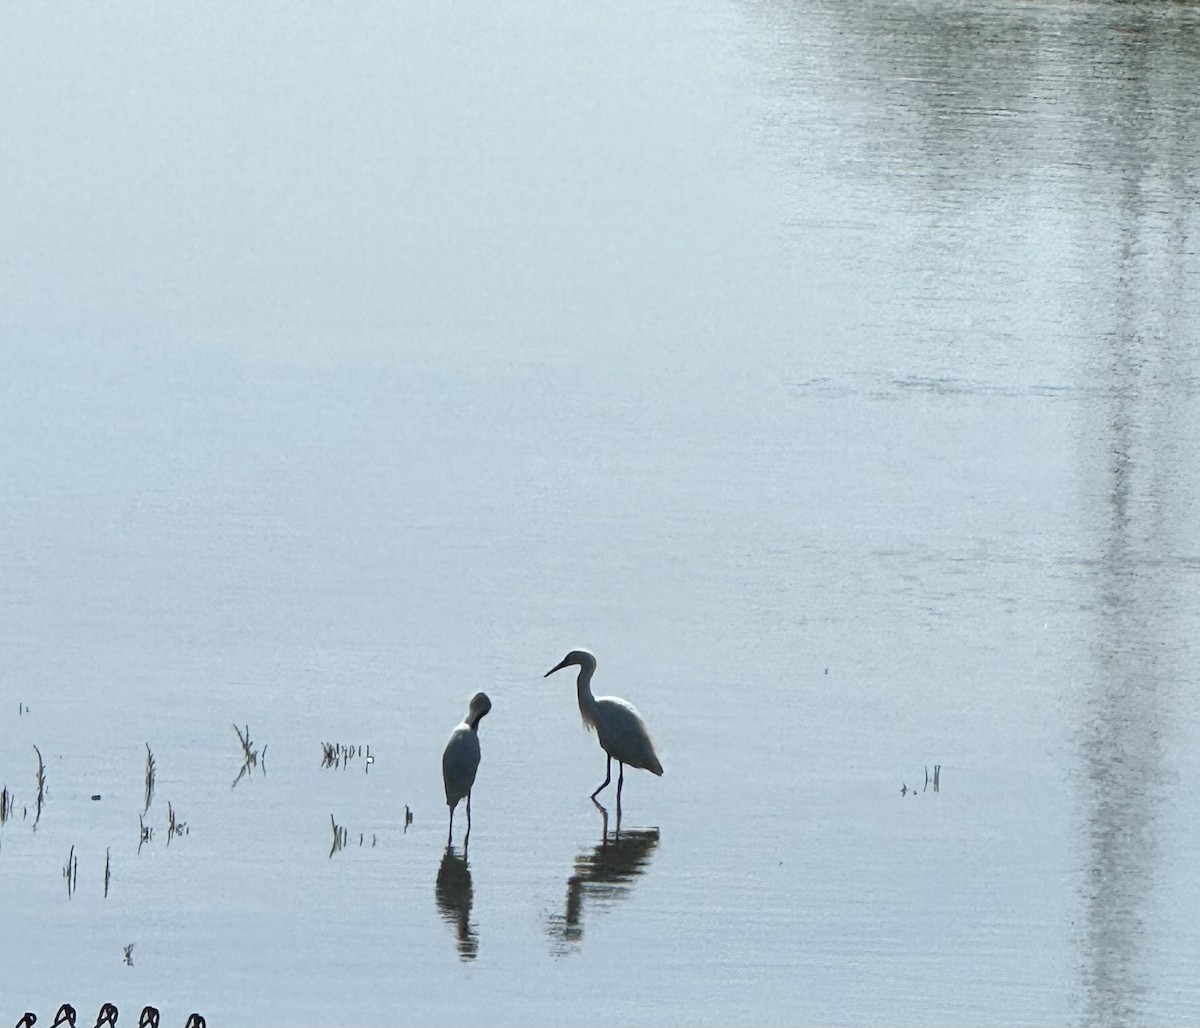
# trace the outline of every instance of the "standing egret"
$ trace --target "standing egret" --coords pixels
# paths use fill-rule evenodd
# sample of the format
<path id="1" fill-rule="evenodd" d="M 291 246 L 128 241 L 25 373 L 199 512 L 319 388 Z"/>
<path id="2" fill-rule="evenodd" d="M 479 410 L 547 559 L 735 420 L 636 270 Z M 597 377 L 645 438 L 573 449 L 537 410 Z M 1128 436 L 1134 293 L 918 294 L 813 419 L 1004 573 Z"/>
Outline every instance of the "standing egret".
<path id="1" fill-rule="evenodd" d="M 479 692 L 471 698 L 466 719 L 454 729 L 444 751 L 442 763 L 446 799 L 450 814 L 450 821 L 447 846 L 451 846 L 454 811 L 459 801 L 466 797 L 467 829 L 466 838 L 469 839 L 471 823 L 471 792 L 480 761 L 480 746 L 478 736 L 479 721 L 491 710 L 491 701 L 485 693 Z"/>
<path id="2" fill-rule="evenodd" d="M 617 794 L 618 810 L 623 784 L 623 765 L 646 769 L 658 776 L 663 775 L 663 769 L 643 720 L 635 708 L 625 700 L 612 696 L 593 697 L 590 684 L 597 665 L 595 656 L 587 650 L 573 650 L 557 665 L 545 674 L 545 678 L 566 666 L 578 665 L 577 691 L 579 707 L 585 727 L 596 730 L 600 744 L 607 754 L 606 779 L 591 795 L 592 800 L 611 782 L 611 761 L 615 757 L 620 765 Z"/>

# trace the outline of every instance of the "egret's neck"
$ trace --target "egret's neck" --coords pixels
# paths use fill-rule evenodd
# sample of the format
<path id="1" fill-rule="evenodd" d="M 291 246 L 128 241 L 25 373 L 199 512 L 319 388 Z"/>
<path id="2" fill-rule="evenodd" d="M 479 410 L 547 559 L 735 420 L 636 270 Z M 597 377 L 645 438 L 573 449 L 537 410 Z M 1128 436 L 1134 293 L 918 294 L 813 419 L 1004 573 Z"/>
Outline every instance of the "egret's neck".
<path id="1" fill-rule="evenodd" d="M 594 713 L 596 702 L 592 692 L 590 682 L 595 669 L 596 668 L 582 665 L 577 678 L 577 694 L 580 711 L 585 723 L 594 723 Z"/>

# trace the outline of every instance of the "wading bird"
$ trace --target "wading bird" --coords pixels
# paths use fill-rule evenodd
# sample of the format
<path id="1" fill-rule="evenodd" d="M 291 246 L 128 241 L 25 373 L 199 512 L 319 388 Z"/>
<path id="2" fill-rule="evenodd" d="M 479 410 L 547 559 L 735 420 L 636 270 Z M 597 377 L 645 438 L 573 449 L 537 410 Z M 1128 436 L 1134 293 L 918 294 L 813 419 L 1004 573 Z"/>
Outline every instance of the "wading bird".
<path id="1" fill-rule="evenodd" d="M 472 697 L 466 719 L 455 728 L 446 746 L 443 756 L 443 774 L 446 798 L 450 813 L 447 846 L 451 846 L 454 811 L 459 801 L 466 797 L 467 831 L 465 839 L 469 839 L 471 823 L 471 792 L 480 761 L 480 746 L 478 736 L 479 721 L 491 710 L 491 701 L 485 693 L 479 692 Z"/>
<path id="2" fill-rule="evenodd" d="M 573 650 L 557 665 L 545 674 L 544 678 L 568 666 L 576 665 L 580 668 L 577 680 L 577 692 L 579 707 L 585 727 L 596 730 L 600 744 L 608 756 L 605 781 L 590 795 L 592 799 L 611 783 L 611 759 L 616 758 L 619 764 L 617 800 L 619 806 L 622 787 L 624 765 L 645 769 L 661 777 L 663 769 L 643 720 L 635 708 L 625 700 L 612 696 L 593 697 L 590 684 L 597 665 L 595 656 L 587 650 Z"/>

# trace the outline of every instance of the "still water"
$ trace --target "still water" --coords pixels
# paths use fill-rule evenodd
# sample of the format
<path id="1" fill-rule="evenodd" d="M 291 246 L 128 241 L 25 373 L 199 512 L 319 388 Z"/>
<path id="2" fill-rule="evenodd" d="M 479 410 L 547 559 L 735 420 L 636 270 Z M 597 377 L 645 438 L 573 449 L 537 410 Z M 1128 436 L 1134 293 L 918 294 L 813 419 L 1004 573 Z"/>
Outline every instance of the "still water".
<path id="1" fill-rule="evenodd" d="M 0 833 L 0 1019 L 115 1001 L 123 1024 L 150 1002 L 174 1025 L 196 1009 L 218 1024 L 1189 1024 L 1200 1020 L 1196 647 L 1200 616 L 1200 117 L 1200 8 L 1184 3 L 745 2 L 692 5 L 284 5 L 10 10 L 0 40 L 0 257 L 0 783 L 11 797 Z M 627 774 L 621 823 L 589 802 L 605 757 L 580 724 L 572 681 L 541 676 L 576 645 L 597 652 L 596 690 L 633 701 L 656 736 L 666 775 Z M 476 689 L 489 692 L 469 851 L 446 849 L 440 751 Z"/>

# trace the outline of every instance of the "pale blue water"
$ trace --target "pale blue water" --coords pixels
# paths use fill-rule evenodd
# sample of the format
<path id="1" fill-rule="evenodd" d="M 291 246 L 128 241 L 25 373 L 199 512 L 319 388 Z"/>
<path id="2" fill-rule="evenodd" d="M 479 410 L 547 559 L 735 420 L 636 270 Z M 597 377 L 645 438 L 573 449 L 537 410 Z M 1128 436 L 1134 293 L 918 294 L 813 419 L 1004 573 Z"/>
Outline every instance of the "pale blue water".
<path id="1" fill-rule="evenodd" d="M 1200 621 L 1198 197 L 1200 14 L 1192 4 L 800 4 L 494 7 L 35 9 L 9 13 L 0 42 L 0 256 L 0 776 L 17 808 L 0 830 L 0 1018 L 117 1002 L 125 1025 L 149 1002 L 179 1026 L 193 1009 L 217 1024 L 1188 1024 L 1198 1019 L 1195 642 Z M 604 754 L 579 723 L 572 680 L 542 675 L 576 645 L 599 655 L 596 688 L 636 703 L 659 743 L 666 775 L 628 774 L 619 840 L 586 798 L 604 776 Z M 440 751 L 478 688 L 489 692 L 469 857 L 446 853 Z M 147 743 L 157 761 L 150 838 L 139 847 Z M 342 768 L 322 768 L 322 742 L 371 748 Z M 245 778 L 235 724 L 248 729 L 262 761 Z M 48 797 L 35 831 L 36 745 L 45 759 Z M 79 865 L 71 897 L 62 871 L 72 848 Z M 167 840 L 167 802 L 188 831 Z"/>

